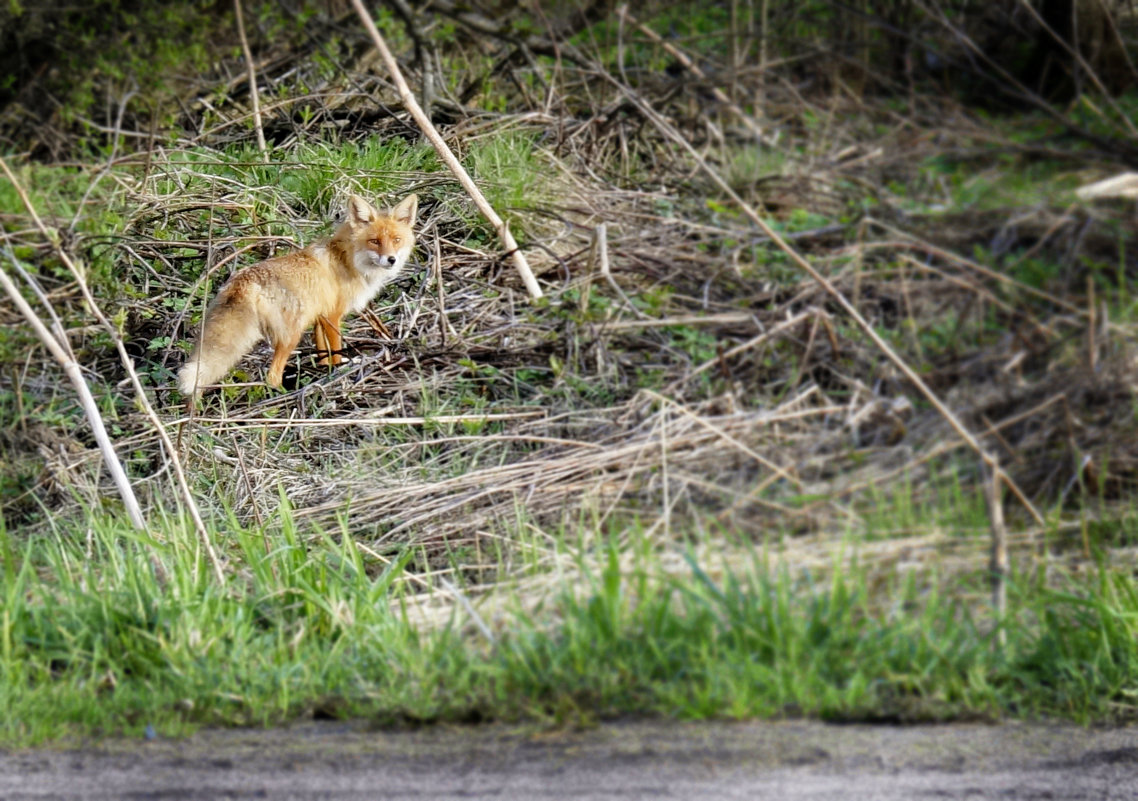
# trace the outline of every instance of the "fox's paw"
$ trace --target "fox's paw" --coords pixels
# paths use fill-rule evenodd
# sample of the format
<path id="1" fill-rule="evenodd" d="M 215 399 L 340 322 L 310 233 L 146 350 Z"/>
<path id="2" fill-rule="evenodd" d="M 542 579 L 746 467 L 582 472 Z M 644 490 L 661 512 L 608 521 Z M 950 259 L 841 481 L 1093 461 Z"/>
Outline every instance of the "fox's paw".
<path id="1" fill-rule="evenodd" d="M 178 377 L 178 388 L 181 393 L 188 398 L 196 396 L 201 394 L 200 370 L 200 364 L 196 361 L 186 363 L 179 372 Z"/>

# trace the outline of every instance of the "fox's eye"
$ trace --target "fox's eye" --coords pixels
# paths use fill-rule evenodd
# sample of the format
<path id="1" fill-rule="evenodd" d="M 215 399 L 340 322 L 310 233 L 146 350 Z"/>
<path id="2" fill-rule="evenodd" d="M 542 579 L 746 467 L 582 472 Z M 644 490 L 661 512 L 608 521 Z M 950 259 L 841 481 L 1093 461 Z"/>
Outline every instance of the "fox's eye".
<path id="1" fill-rule="evenodd" d="M 397 237 L 399 236 L 393 238 L 393 244 L 398 245 L 402 242 L 401 237 Z"/>
<path id="2" fill-rule="evenodd" d="M 369 244 L 379 247 L 381 243 L 379 239 L 370 239 L 368 240 Z"/>

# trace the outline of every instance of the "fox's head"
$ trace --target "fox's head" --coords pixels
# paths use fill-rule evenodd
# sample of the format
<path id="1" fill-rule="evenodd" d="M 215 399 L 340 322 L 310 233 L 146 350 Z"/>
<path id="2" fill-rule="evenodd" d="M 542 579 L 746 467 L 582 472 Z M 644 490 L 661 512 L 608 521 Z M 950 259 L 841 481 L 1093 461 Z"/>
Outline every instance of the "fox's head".
<path id="1" fill-rule="evenodd" d="M 381 214 L 365 200 L 355 195 L 349 198 L 346 226 L 348 230 L 354 266 L 363 274 L 371 277 L 378 269 L 391 278 L 404 266 L 415 244 L 413 226 L 417 211 L 418 195 L 412 194 L 400 202 L 386 215 Z"/>

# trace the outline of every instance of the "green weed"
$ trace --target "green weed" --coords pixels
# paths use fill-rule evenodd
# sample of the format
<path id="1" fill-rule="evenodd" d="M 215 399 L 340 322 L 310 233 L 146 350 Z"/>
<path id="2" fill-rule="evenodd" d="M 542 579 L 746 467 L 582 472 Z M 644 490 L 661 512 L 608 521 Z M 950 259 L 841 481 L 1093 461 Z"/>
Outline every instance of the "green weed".
<path id="1" fill-rule="evenodd" d="M 500 210 L 517 210 L 528 209 L 540 204 L 544 198 L 536 179 L 542 169 L 535 148 L 534 135 L 512 132 L 501 136 L 480 139 L 471 146 L 467 158 L 468 163 L 474 175 L 482 182 L 484 190 L 491 205 Z"/>

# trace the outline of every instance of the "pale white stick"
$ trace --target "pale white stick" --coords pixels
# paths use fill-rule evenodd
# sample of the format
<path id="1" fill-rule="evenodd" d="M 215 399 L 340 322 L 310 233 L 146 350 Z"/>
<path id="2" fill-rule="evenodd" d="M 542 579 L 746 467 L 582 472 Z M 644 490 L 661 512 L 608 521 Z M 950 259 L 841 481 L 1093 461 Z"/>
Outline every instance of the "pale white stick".
<path id="1" fill-rule="evenodd" d="M 54 337 L 20 293 L 6 271 L 0 270 L 0 282 L 13 302 L 40 339 L 64 370 L 76 390 L 81 404 L 91 426 L 105 463 L 118 489 L 132 523 L 136 529 L 146 531 L 146 523 L 130 482 L 115 452 L 95 401 L 82 375 L 81 370 L 65 340 L 61 342 Z"/>

